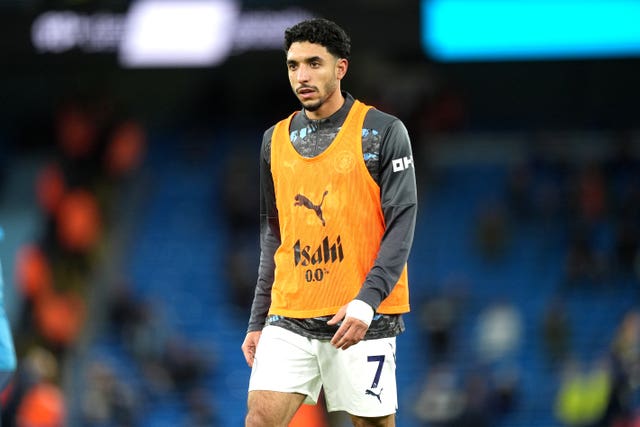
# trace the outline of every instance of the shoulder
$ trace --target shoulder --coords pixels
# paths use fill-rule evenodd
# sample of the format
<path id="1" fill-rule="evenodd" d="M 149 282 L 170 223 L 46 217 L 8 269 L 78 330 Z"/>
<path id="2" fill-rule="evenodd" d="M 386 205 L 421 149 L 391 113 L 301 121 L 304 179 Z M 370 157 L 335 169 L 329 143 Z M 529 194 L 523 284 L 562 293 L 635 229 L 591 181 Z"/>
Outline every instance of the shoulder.
<path id="1" fill-rule="evenodd" d="M 372 127 L 384 127 L 389 126 L 395 122 L 400 120 L 395 116 L 377 109 L 375 107 L 371 107 L 367 113 L 365 117 L 365 125 L 369 125 Z"/>
<path id="2" fill-rule="evenodd" d="M 264 131 L 263 136 L 263 140 L 262 138 L 263 144 L 266 142 L 270 142 L 271 139 L 273 135 L 274 129 L 275 131 L 276 124 L 274 124 L 266 130 Z"/>
<path id="3" fill-rule="evenodd" d="M 380 136 L 382 146 L 388 146 L 390 143 L 394 145 L 398 144 L 403 145 L 410 143 L 408 132 L 403 122 L 397 117 L 391 114 L 384 112 L 373 107 L 368 111 L 364 121 L 363 127 Z"/>
<path id="4" fill-rule="evenodd" d="M 263 134 L 261 145 L 261 157 L 265 162 L 270 163 L 271 142 L 274 130 L 276 125 L 274 125 L 267 129 Z"/>
<path id="5" fill-rule="evenodd" d="M 381 135 L 386 135 L 390 132 L 399 132 L 406 133 L 406 129 L 402 121 L 395 116 L 372 107 L 366 114 L 364 122 L 364 128 L 375 130 Z"/>
<path id="6" fill-rule="evenodd" d="M 270 127 L 263 133 L 262 144 L 262 151 L 268 162 L 269 159 L 271 143 L 275 129 L 279 124 L 287 122 L 291 117 L 290 126 L 290 130 L 298 128 L 303 126 L 306 122 L 303 114 L 299 114 L 299 111 L 296 111 L 289 116 L 281 120 L 274 124 Z"/>

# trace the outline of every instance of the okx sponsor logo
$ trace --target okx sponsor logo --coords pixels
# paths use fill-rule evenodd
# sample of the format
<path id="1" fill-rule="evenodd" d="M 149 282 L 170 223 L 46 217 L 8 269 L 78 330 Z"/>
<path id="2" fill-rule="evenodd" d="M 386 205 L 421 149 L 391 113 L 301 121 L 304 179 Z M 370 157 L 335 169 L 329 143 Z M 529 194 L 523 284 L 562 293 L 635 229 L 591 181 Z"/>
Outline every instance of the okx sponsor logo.
<path id="1" fill-rule="evenodd" d="M 405 157 L 394 159 L 392 160 L 392 164 L 393 172 L 400 172 L 408 169 L 412 167 L 413 167 L 413 160 L 412 156 L 405 156 Z"/>

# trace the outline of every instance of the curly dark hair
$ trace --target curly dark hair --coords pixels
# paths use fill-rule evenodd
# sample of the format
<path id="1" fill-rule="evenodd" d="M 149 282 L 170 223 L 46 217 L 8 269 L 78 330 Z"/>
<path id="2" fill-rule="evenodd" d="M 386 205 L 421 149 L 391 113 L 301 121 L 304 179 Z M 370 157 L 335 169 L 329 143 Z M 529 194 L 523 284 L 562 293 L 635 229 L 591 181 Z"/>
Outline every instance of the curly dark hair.
<path id="1" fill-rule="evenodd" d="M 323 46 L 333 55 L 339 58 L 349 59 L 351 51 L 351 42 L 350 38 L 344 30 L 334 22 L 323 18 L 315 18 L 303 21 L 291 27 L 286 29 L 284 34 L 285 40 L 285 51 L 288 51 L 292 43 L 297 42 L 307 42 L 319 44 Z"/>

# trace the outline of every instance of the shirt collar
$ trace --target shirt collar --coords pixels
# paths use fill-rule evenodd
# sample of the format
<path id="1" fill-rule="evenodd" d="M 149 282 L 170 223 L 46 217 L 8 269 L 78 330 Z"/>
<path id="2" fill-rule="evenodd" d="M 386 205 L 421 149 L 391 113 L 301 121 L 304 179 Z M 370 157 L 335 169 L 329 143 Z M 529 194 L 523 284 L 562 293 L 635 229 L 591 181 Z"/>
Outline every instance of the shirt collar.
<path id="1" fill-rule="evenodd" d="M 341 126 L 349 112 L 355 100 L 351 94 L 345 91 L 341 92 L 345 99 L 345 101 L 339 110 L 338 110 L 329 117 L 317 120 L 309 119 L 306 114 L 303 107 L 301 116 L 305 124 L 316 125 L 323 124 L 333 124 L 337 126 Z"/>

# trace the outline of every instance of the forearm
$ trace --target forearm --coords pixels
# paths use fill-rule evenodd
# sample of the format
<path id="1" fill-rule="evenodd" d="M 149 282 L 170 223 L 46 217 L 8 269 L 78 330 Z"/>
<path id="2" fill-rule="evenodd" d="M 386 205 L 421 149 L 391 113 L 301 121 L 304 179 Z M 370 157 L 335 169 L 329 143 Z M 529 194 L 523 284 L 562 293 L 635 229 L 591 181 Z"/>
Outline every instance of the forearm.
<path id="1" fill-rule="evenodd" d="M 258 272 L 258 277 L 255 290 L 254 295 L 249 322 L 247 330 L 248 332 L 262 329 L 271 303 L 271 289 L 273 284 L 275 267 L 274 255 L 279 245 L 278 239 L 270 231 L 268 226 L 261 233 L 261 247 L 260 262 Z"/>
<path id="2" fill-rule="evenodd" d="M 375 310 L 386 297 L 390 294 L 398 280 L 407 262 L 413 241 L 417 204 L 410 205 L 388 208 L 388 215 L 392 220 L 382 239 L 379 252 L 375 262 L 368 274 L 361 289 L 356 298 L 367 303 Z"/>

